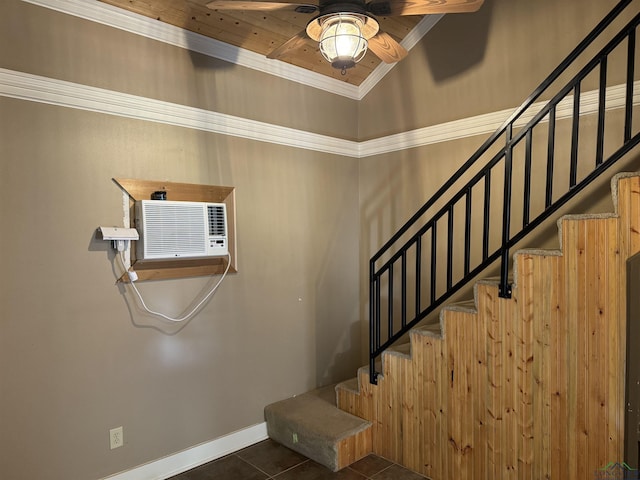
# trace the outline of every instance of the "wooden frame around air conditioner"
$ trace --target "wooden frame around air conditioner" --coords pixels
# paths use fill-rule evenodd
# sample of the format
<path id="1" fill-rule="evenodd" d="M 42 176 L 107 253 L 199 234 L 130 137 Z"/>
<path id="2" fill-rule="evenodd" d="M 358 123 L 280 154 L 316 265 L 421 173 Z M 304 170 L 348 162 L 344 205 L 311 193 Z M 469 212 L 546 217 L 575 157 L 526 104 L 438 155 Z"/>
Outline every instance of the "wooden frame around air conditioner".
<path id="1" fill-rule="evenodd" d="M 236 213 L 235 208 L 235 188 L 231 187 L 130 179 L 117 179 L 112 179 L 129 195 L 130 203 L 130 218 L 134 218 L 133 211 L 135 201 L 150 199 L 153 192 L 160 191 L 165 191 L 169 200 L 225 203 L 227 210 L 228 236 L 228 247 L 231 258 L 230 273 L 237 273 Z M 227 258 L 221 257 L 140 262 L 135 260 L 135 246 L 130 249 L 131 255 L 131 268 L 138 274 L 138 281 L 180 278 L 220 274 L 225 271 Z M 128 275 L 124 274 L 118 281 L 128 282 Z"/>

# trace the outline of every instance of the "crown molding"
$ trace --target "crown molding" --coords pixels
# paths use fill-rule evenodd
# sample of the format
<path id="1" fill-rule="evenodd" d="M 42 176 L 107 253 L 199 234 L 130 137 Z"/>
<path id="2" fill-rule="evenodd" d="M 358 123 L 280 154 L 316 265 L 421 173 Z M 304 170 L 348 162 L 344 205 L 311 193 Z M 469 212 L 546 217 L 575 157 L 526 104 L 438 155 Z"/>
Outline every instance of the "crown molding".
<path id="1" fill-rule="evenodd" d="M 514 110 L 510 109 L 471 117 L 360 142 L 356 142 L 239 117 L 158 100 L 0 68 L 0 96 L 36 102 L 194 129 L 242 138 L 348 157 L 363 158 L 479 135 L 488 135 L 499 129 Z M 624 85 L 608 87 L 606 94 L 606 109 L 611 110 L 624 108 L 626 90 Z M 597 90 L 581 93 L 580 115 L 596 114 L 599 106 Z M 571 117 L 573 109 L 573 97 L 569 96 L 556 107 L 556 118 L 560 120 Z M 546 103 L 540 102 L 531 106 L 528 112 L 516 122 L 515 127 L 524 126 Z M 640 106 L 640 80 L 634 83 L 633 106 Z"/>
<path id="2" fill-rule="evenodd" d="M 360 100 L 390 71 L 394 64 L 380 64 L 361 86 L 356 86 L 277 60 L 269 60 L 265 56 L 177 27 L 95 0 L 21 0 L 24 2 L 43 7 L 139 35 L 248 68 L 352 99 Z M 430 15 L 423 18 L 401 43 L 407 50 L 411 49 L 435 24 L 444 15 Z"/>
<path id="3" fill-rule="evenodd" d="M 0 95 L 24 100 L 89 111 L 140 120 L 166 124 L 237 137 L 344 156 L 358 156 L 357 142 L 355 142 L 257 121 L 168 102 L 103 89 L 0 68 Z"/>
<path id="4" fill-rule="evenodd" d="M 365 141 L 359 143 L 359 157 L 366 157 L 449 141 L 457 140 L 478 135 L 490 135 L 500 128 L 516 109 L 506 109 L 499 111 L 444 123 Z M 625 108 L 626 85 L 617 85 L 606 88 L 606 111 Z M 580 93 L 580 116 L 597 114 L 599 105 L 599 94 L 597 90 Z M 563 100 L 556 106 L 556 120 L 570 119 L 573 114 L 573 98 L 572 94 Z M 546 104 L 546 102 L 536 102 L 528 108 L 513 125 L 518 128 L 525 126 Z M 634 86 L 634 92 L 632 102 L 634 107 L 640 106 L 640 81 L 635 81 Z M 541 119 L 542 123 L 548 122 L 548 117 Z"/>

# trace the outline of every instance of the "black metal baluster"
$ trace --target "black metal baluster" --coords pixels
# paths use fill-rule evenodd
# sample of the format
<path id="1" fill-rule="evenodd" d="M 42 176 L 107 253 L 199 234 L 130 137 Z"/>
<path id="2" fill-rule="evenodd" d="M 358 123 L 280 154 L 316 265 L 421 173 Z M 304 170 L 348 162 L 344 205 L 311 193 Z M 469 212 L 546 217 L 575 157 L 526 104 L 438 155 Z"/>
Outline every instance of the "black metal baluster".
<path id="1" fill-rule="evenodd" d="M 546 184 L 545 205 L 545 209 L 550 207 L 552 203 L 553 187 L 554 156 L 555 148 L 555 133 L 556 111 L 556 106 L 554 105 L 550 108 L 549 115 L 549 124 L 548 143 Z"/>
<path id="2" fill-rule="evenodd" d="M 635 28 L 628 34 L 627 66 L 626 94 L 625 105 L 625 118 L 624 141 L 627 142 L 631 139 L 632 129 L 633 94 L 634 84 L 635 54 L 636 32 Z"/>
<path id="3" fill-rule="evenodd" d="M 465 277 L 469 274 L 470 268 L 471 235 L 471 219 L 472 193 L 471 187 L 469 187 L 466 192 L 465 197 L 466 197 L 465 214 L 465 237 L 464 246 L 465 244 L 464 253 L 464 275 Z"/>
<path id="4" fill-rule="evenodd" d="M 406 318 L 407 308 L 406 301 L 407 293 L 406 289 L 407 285 L 407 273 L 406 269 L 407 265 L 406 258 L 406 250 L 403 250 L 401 258 L 401 308 L 401 326 L 403 330 L 406 326 Z"/>
<path id="5" fill-rule="evenodd" d="M 526 132 L 525 151 L 525 159 L 524 182 L 524 191 L 523 214 L 523 220 L 522 225 L 523 229 L 529 224 L 530 214 L 531 192 L 532 147 L 532 127 Z"/>
<path id="6" fill-rule="evenodd" d="M 431 304 L 435 303 L 436 289 L 437 260 L 437 221 L 434 220 L 432 228 L 431 260 L 430 299 Z"/>
<path id="7" fill-rule="evenodd" d="M 422 236 L 418 236 L 416 243 L 416 279 L 415 283 L 416 287 L 415 298 L 415 312 L 416 318 L 421 311 L 421 270 L 422 240 Z"/>
<path id="8" fill-rule="evenodd" d="M 508 281 L 509 259 L 509 251 L 508 244 L 510 237 L 511 198 L 512 184 L 512 147 L 511 143 L 512 137 L 512 125 L 510 124 L 506 130 L 505 168 L 504 177 L 503 217 L 501 268 L 499 296 L 503 298 L 511 298 L 511 286 Z"/>
<path id="9" fill-rule="evenodd" d="M 491 181 L 491 170 L 487 170 L 487 171 L 484 177 L 484 198 L 483 221 L 483 262 L 487 260 L 488 256 L 489 244 L 490 211 L 490 203 Z"/>
<path id="10" fill-rule="evenodd" d="M 375 309 L 376 315 L 376 323 L 377 327 L 376 332 L 376 350 L 379 350 L 381 343 L 381 278 L 382 277 L 378 276 L 376 282 L 376 311 Z"/>
<path id="11" fill-rule="evenodd" d="M 572 123 L 571 150 L 570 163 L 570 173 L 569 188 L 573 188 L 576 184 L 577 180 L 578 149 L 580 110 L 580 93 L 581 87 L 579 81 L 574 88 Z"/>
<path id="12" fill-rule="evenodd" d="M 370 359 L 369 370 L 371 383 L 377 384 L 377 373 L 375 369 L 375 360 L 377 352 L 380 346 L 380 315 L 379 311 L 380 303 L 380 290 L 378 278 L 375 274 L 375 262 L 370 261 L 370 297 L 369 306 L 370 310 L 369 315 L 370 323 L 369 321 Z"/>
<path id="13" fill-rule="evenodd" d="M 447 243 L 448 241 L 447 250 L 447 291 L 451 288 L 452 283 L 453 269 L 453 205 L 450 205 L 448 209 L 448 224 Z"/>
<path id="14" fill-rule="evenodd" d="M 393 326 L 394 322 L 393 315 L 393 298 L 394 298 L 393 294 L 394 272 L 393 273 L 394 267 L 393 263 L 390 263 L 388 270 L 388 324 L 388 331 L 387 340 L 390 340 L 393 334 Z"/>
<path id="15" fill-rule="evenodd" d="M 597 134 L 596 145 L 596 167 L 602 164 L 604 153 L 604 134 L 605 122 L 606 100 L 607 67 L 608 61 L 607 63 L 608 57 L 603 57 L 600 63 L 599 93 Z"/>

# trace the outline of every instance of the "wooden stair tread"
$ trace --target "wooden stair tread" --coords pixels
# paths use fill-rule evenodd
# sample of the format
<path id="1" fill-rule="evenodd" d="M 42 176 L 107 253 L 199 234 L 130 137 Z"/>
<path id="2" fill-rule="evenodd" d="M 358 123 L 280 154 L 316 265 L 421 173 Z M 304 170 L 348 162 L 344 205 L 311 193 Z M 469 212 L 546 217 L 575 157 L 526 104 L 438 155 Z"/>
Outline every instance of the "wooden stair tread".
<path id="1" fill-rule="evenodd" d="M 430 324 L 418 327 L 412 330 L 412 333 L 420 335 L 437 336 L 437 337 L 441 336 L 442 332 L 440 323 L 436 323 L 434 324 Z"/>
<path id="2" fill-rule="evenodd" d="M 411 350 L 411 344 L 409 343 L 404 343 L 406 344 L 394 345 L 388 348 L 385 352 L 385 353 L 390 354 L 392 354 L 404 356 L 410 356 Z"/>
<path id="3" fill-rule="evenodd" d="M 350 391 L 354 393 L 359 393 L 359 388 L 358 379 L 359 378 L 356 377 L 349 379 L 339 383 L 335 386 L 336 390 L 346 390 Z"/>

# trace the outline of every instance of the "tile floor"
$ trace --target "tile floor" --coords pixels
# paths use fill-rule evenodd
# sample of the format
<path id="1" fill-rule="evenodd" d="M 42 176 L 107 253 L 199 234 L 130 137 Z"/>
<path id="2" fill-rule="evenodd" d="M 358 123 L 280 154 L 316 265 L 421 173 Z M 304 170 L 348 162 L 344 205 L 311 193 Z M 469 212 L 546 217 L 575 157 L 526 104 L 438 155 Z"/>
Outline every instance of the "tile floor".
<path id="1" fill-rule="evenodd" d="M 311 460 L 271 440 L 266 440 L 257 444 L 173 477 L 169 480 L 322 480 L 424 480 L 426 477 L 413 472 L 380 457 L 371 455 L 340 471 L 335 473 Z"/>

